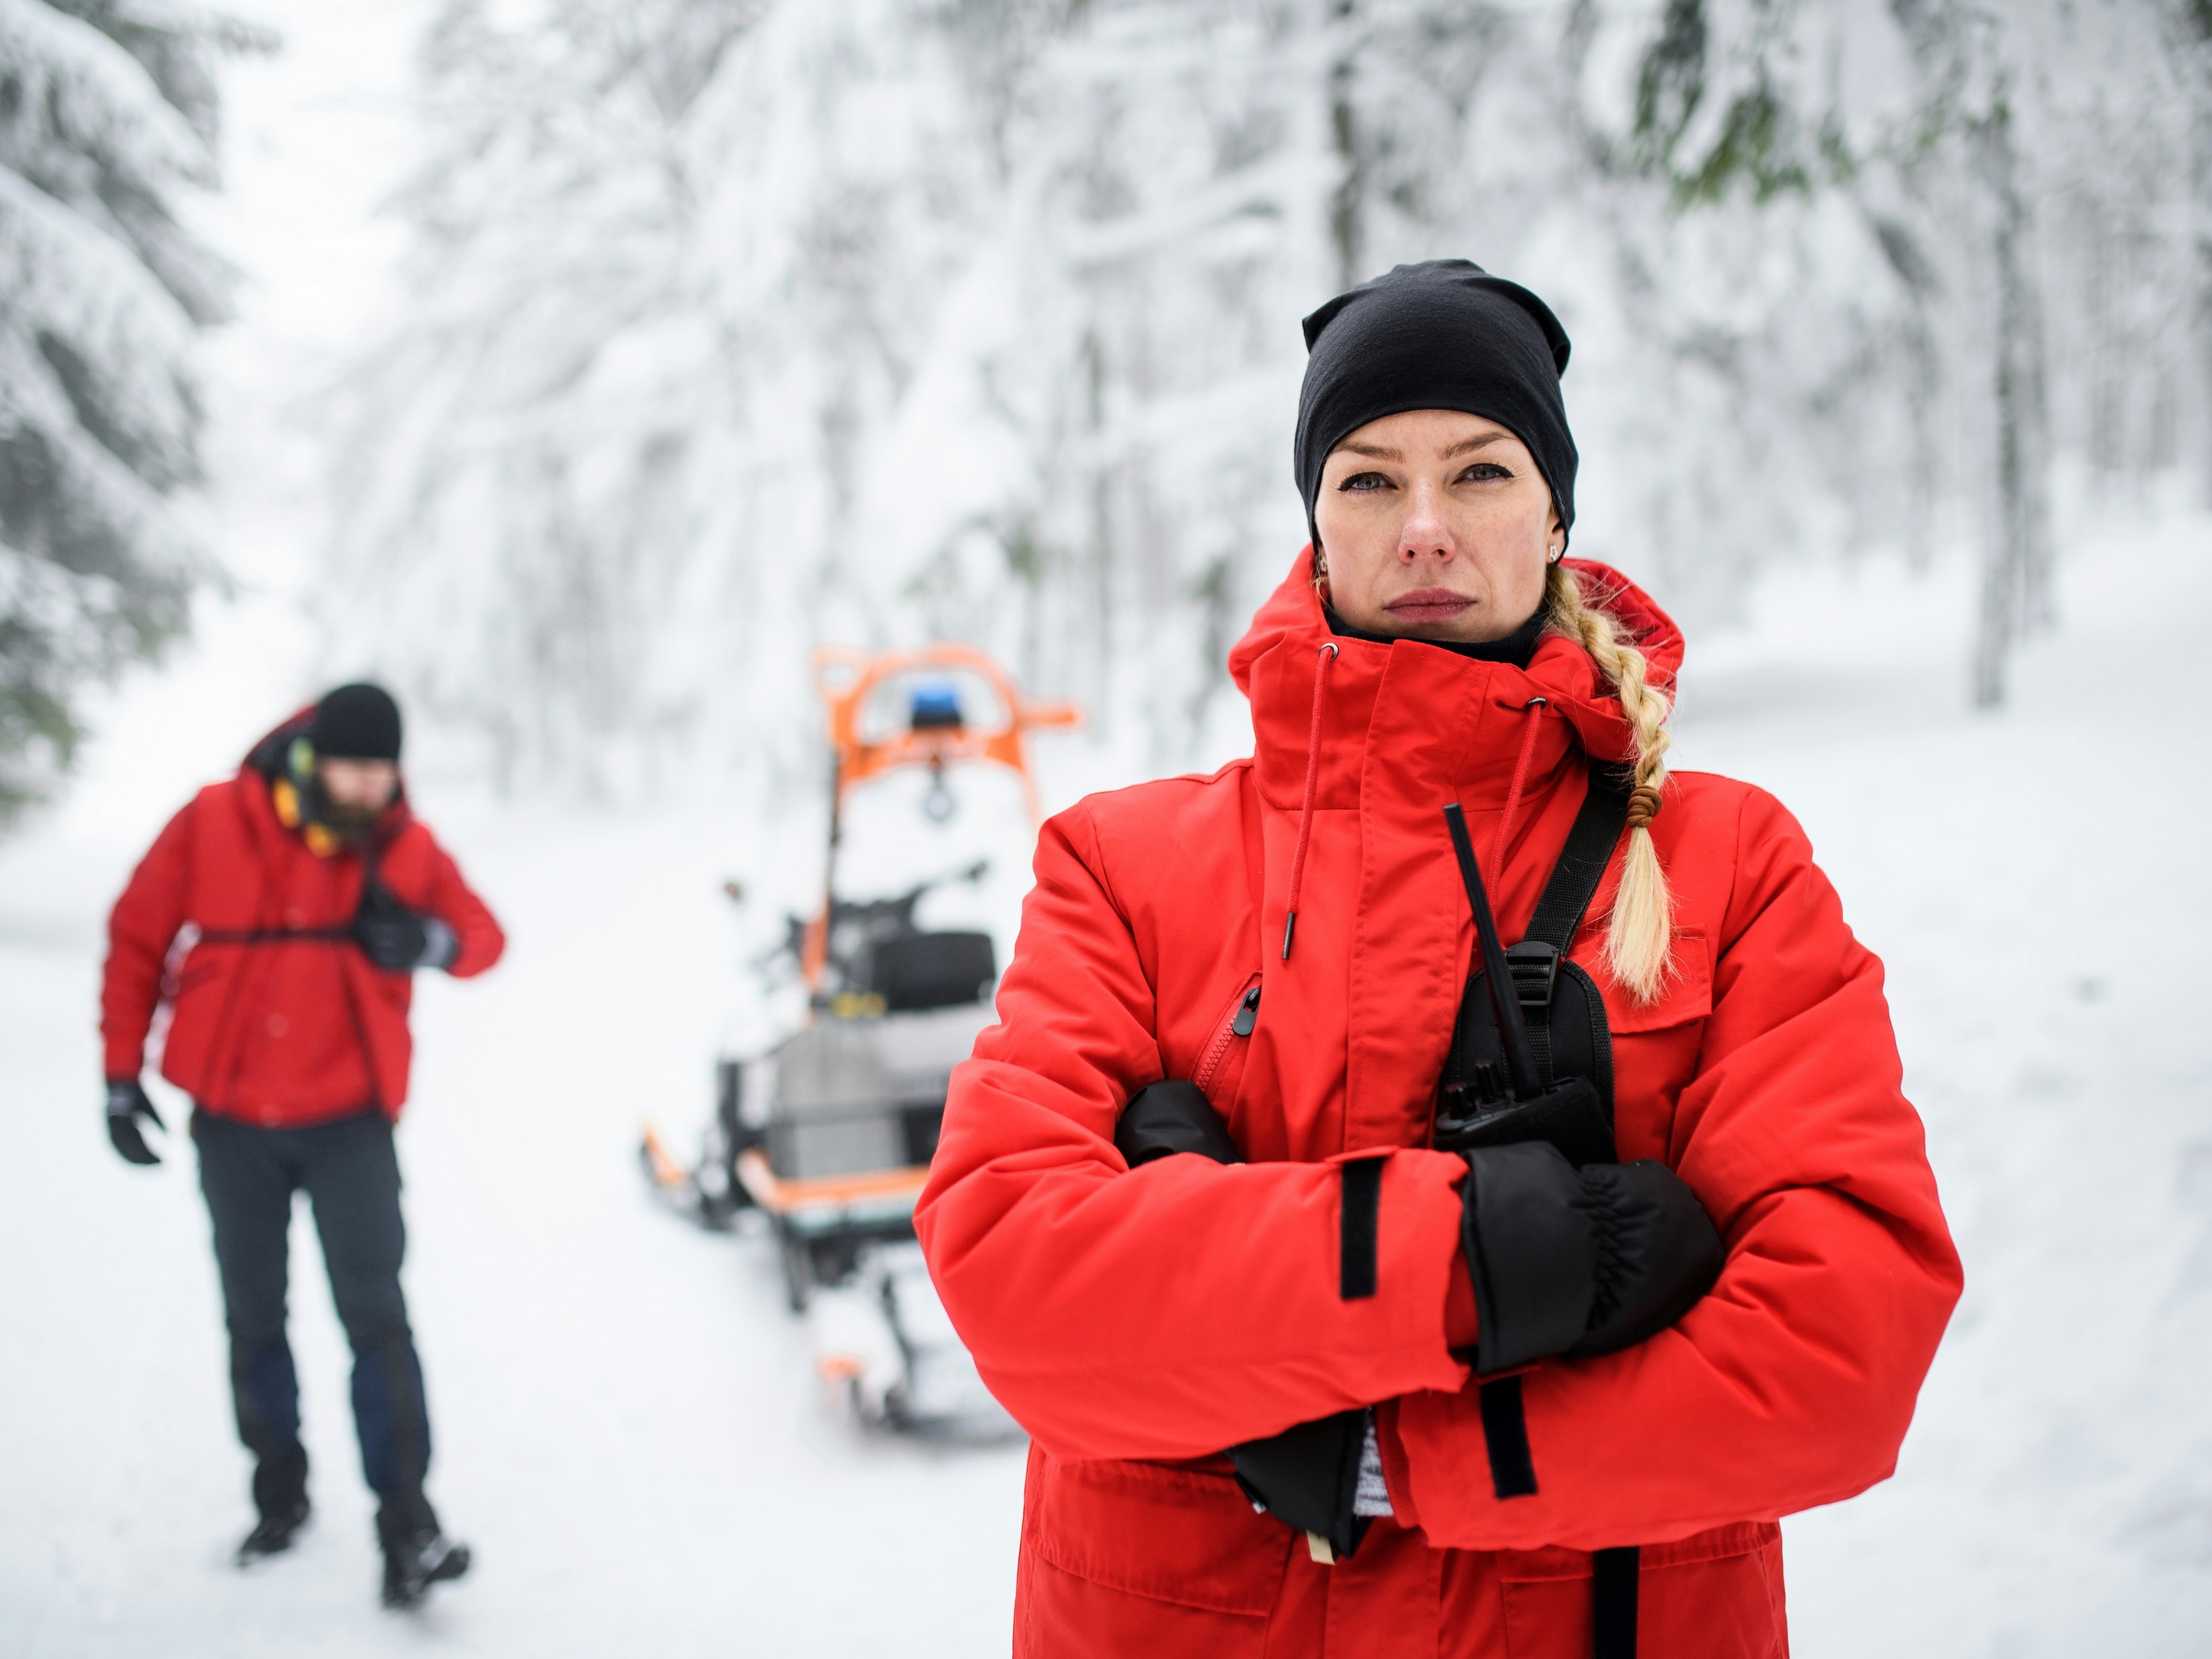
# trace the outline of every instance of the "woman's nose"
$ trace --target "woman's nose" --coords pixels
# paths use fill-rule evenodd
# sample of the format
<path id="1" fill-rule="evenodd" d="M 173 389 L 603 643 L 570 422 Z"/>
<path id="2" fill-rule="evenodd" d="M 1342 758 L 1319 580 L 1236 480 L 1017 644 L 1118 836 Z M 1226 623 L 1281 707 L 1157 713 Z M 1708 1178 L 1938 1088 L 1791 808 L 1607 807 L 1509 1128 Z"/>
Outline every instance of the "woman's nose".
<path id="1" fill-rule="evenodd" d="M 1431 484 L 1417 481 L 1409 492 L 1407 514 L 1401 525 L 1398 551 L 1400 558 L 1411 561 L 1425 556 L 1449 559 L 1456 547 L 1443 511 L 1442 494 Z"/>

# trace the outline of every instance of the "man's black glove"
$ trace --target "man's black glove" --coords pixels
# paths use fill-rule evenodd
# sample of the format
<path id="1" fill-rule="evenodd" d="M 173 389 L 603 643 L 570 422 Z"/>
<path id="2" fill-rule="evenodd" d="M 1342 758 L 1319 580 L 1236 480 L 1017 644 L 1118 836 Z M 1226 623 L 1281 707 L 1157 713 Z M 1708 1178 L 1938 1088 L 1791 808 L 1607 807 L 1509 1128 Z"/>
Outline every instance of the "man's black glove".
<path id="1" fill-rule="evenodd" d="M 158 1165 L 162 1160 L 146 1143 L 137 1119 L 141 1116 L 151 1121 L 156 1127 L 166 1127 L 137 1079 L 112 1079 L 106 1085 L 106 1121 L 110 1139 L 118 1154 L 135 1165 Z"/>
<path id="2" fill-rule="evenodd" d="M 379 883 L 372 881 L 365 890 L 352 927 L 356 945 L 377 968 L 399 973 L 418 968 L 448 968 L 459 953 L 459 939 L 452 928 L 438 917 L 410 909 Z"/>
<path id="3" fill-rule="evenodd" d="M 1689 1187 L 1658 1161 L 1588 1164 L 1578 1170 L 1548 1142 L 1528 1142 L 1469 1152 L 1463 1194 L 1462 1243 L 1474 1291 L 1480 1324 L 1474 1369 L 1485 1376 L 1552 1356 L 1589 1357 L 1630 1346 L 1675 1323 L 1717 1281 L 1726 1255 L 1714 1225 Z"/>

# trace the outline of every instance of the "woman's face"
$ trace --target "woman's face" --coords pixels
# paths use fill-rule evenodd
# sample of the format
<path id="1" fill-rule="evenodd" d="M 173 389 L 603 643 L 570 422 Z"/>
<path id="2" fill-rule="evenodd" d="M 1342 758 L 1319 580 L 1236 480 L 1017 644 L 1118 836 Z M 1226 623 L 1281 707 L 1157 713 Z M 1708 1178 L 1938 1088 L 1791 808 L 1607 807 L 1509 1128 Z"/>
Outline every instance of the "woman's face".
<path id="1" fill-rule="evenodd" d="M 1398 413 L 1359 428 L 1338 444 L 1327 460 L 1315 511 L 1331 604 L 1339 617 L 1353 627 L 1385 635 L 1456 642 L 1485 642 L 1507 637 L 1529 619 L 1542 599 L 1547 561 L 1565 541 L 1548 485 L 1522 441 L 1495 422 L 1461 412 L 1433 410 Z"/>

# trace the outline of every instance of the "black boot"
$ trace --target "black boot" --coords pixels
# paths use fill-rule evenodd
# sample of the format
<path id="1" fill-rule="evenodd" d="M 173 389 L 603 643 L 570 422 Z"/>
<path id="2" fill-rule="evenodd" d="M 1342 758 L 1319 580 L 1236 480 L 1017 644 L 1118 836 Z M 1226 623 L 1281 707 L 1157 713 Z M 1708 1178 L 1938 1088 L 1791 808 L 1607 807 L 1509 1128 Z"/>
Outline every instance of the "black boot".
<path id="1" fill-rule="evenodd" d="M 428 1501 L 418 1494 L 407 1498 L 387 1498 L 380 1507 L 376 1526 L 384 1556 L 382 1600 L 386 1608 L 408 1609 L 421 1604 L 432 1583 L 459 1578 L 471 1565 L 469 1546 L 445 1536 Z"/>
<path id="2" fill-rule="evenodd" d="M 290 1451 L 263 1457 L 255 1468 L 252 1489 L 259 1519 L 236 1551 L 236 1563 L 242 1567 L 289 1548 L 295 1535 L 309 1517 L 311 1506 L 307 1494 L 307 1460 L 304 1449 L 296 1447 Z"/>

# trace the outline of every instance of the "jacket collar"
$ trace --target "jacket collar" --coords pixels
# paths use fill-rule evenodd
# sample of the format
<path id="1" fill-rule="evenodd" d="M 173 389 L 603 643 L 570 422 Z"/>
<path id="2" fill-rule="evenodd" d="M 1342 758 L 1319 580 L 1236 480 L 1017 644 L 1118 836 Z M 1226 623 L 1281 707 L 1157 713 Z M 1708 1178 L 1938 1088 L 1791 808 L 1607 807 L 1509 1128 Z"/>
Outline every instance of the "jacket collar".
<path id="1" fill-rule="evenodd" d="M 1553 635 L 1541 640 L 1527 668 L 1472 659 L 1416 641 L 1375 641 L 1334 635 L 1309 578 L 1309 551 L 1303 551 L 1230 655 L 1231 675 L 1251 703 L 1261 795 L 1272 805 L 1298 809 L 1304 794 L 1317 657 L 1330 644 L 1342 653 L 1328 672 L 1316 774 L 1316 805 L 1322 810 L 1358 808 L 1363 783 L 1419 781 L 1473 805 L 1494 794 L 1502 799 L 1515 760 L 1516 716 L 1540 697 L 1550 714 L 1535 761 L 1538 777 L 1559 769 L 1573 747 L 1615 763 L 1632 757 L 1635 738 L 1612 687 L 1579 645 Z M 1670 692 L 1684 654 L 1681 633 L 1654 601 L 1609 566 L 1571 559 L 1567 562 L 1645 653 L 1653 687 Z"/>

